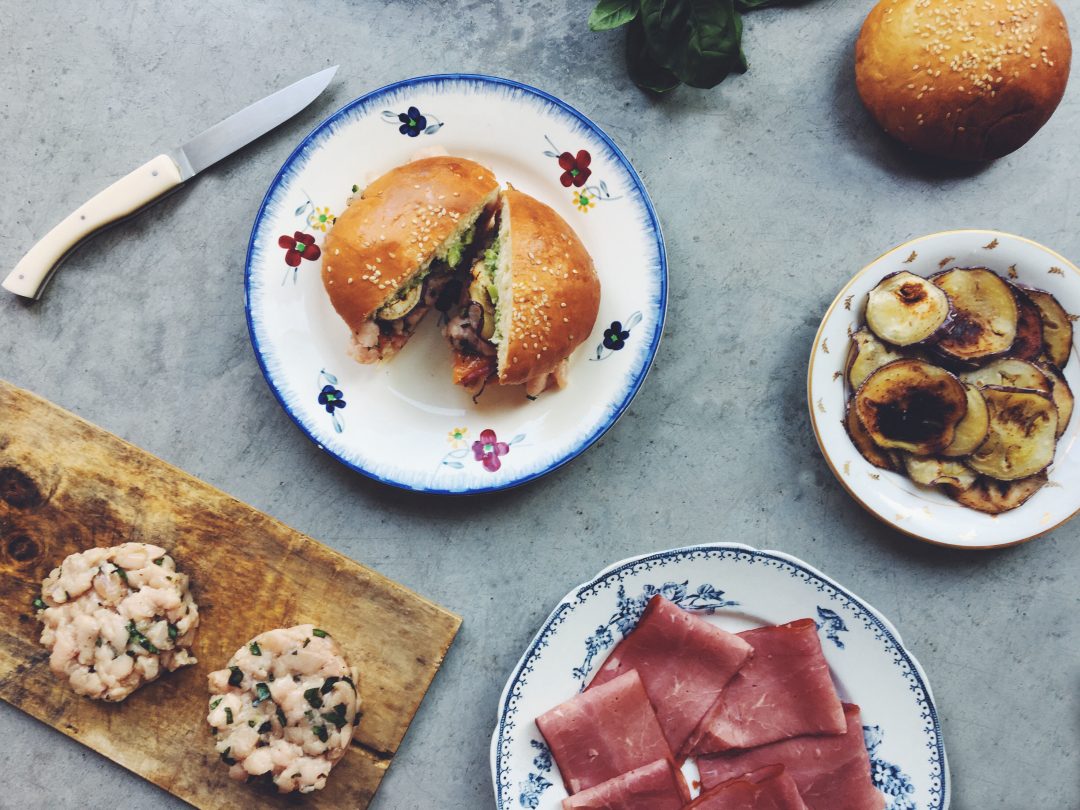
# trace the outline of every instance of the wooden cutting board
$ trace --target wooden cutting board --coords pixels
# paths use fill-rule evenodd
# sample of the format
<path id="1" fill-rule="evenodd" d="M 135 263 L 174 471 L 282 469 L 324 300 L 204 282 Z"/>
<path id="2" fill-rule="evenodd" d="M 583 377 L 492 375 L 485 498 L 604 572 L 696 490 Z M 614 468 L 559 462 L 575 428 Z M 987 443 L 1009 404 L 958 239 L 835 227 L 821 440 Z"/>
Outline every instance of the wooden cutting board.
<path id="1" fill-rule="evenodd" d="M 459 618 L 391 581 L 76 416 L 0 380 L 0 697 L 199 808 L 296 806 L 296 801 L 229 779 L 214 750 L 207 723 L 207 673 L 222 667 L 241 645 L 263 630 L 309 622 L 330 632 L 361 672 L 362 718 L 351 750 L 333 769 L 325 789 L 304 798 L 306 808 L 364 808 L 369 804 L 461 623 Z M 142 687 L 120 705 L 78 697 L 50 671 L 31 602 L 39 594 L 41 580 L 69 554 L 95 546 L 108 546 L 127 541 L 151 542 L 165 547 L 190 577 L 201 620 L 195 650 L 199 662 Z"/>

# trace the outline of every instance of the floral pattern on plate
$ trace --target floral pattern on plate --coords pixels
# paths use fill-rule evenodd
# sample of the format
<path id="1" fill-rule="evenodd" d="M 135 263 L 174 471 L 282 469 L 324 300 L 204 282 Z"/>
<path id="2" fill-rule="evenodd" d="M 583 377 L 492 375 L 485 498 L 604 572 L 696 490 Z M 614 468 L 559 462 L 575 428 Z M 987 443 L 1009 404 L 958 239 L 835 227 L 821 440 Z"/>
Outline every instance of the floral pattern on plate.
<path id="1" fill-rule="evenodd" d="M 593 173 L 592 164 L 592 156 L 586 149 L 580 149 L 573 153 L 559 150 L 550 137 L 545 135 L 545 139 L 551 148 L 543 151 L 544 156 L 557 160 L 560 171 L 559 182 L 564 188 L 574 188 L 572 201 L 577 210 L 585 214 L 594 207 L 597 201 L 605 202 L 621 199 L 611 193 L 606 182 L 602 180 L 592 185 L 586 185 Z"/>
<path id="2" fill-rule="evenodd" d="M 245 276 L 249 330 L 259 364 L 278 402 L 317 447 L 367 477 L 410 490 L 451 494 L 478 493 L 519 485 L 555 470 L 596 442 L 624 412 L 643 381 L 662 334 L 667 288 L 666 261 L 660 228 L 641 180 L 613 142 L 584 116 L 545 92 L 492 77 L 453 75 L 413 79 L 385 87 L 347 105 L 317 127 L 290 156 L 269 188 L 251 234 Z M 450 354 L 437 327 L 452 303 L 447 295 L 394 360 L 375 366 L 358 365 L 348 355 L 352 335 L 331 306 L 322 283 L 322 265 L 333 260 L 323 249 L 324 236 L 359 191 L 387 170 L 429 152 L 428 135 L 449 153 L 479 159 L 501 179 L 564 211 L 574 194 L 586 196 L 596 214 L 575 221 L 575 229 L 592 256 L 601 280 L 604 312 L 641 314 L 616 363 L 588 363 L 611 319 L 600 320 L 570 363 L 570 386 L 528 402 L 519 387 L 490 387 L 476 403 L 440 366 Z M 312 394 L 311 379 L 319 369 L 332 369 L 338 381 L 328 395 L 341 390 L 349 409 L 318 402 L 325 380 Z M 341 417 L 363 402 L 363 419 L 351 419 L 345 431 Z M 468 433 L 443 445 L 450 428 L 467 427 Z M 568 145 L 550 158 L 541 152 L 555 143 Z M 558 162 L 566 150 L 573 164 L 566 170 Z M 491 430 L 496 436 L 484 442 L 480 431 Z M 453 116 L 452 125 L 444 126 L 442 115 Z M 570 171 L 569 187 L 561 180 Z"/>
<path id="3" fill-rule="evenodd" d="M 382 113 L 383 120 L 389 123 L 398 124 L 398 130 L 400 134 L 415 138 L 422 134 L 433 135 L 441 129 L 444 124 L 434 116 L 422 114 L 416 106 L 411 106 L 404 112 L 398 114 L 388 109 Z"/>

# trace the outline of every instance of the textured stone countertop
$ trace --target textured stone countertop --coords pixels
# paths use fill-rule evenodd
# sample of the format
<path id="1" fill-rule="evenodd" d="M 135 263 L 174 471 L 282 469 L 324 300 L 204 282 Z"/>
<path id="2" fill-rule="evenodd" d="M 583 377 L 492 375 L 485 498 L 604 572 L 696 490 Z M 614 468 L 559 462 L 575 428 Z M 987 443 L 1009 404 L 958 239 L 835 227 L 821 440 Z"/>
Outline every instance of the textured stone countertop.
<path id="1" fill-rule="evenodd" d="M 0 250 L 10 265 L 57 220 L 121 174 L 269 91 L 327 65 L 341 64 L 336 81 L 308 110 L 143 215 L 86 244 L 68 261 L 38 305 L 0 295 L 0 376 L 62 405 L 463 615 L 466 622 L 375 800 L 376 809 L 483 808 L 493 804 L 487 752 L 499 694 L 513 664 L 559 596 L 603 567 L 628 555 L 699 541 L 732 540 L 796 554 L 860 594 L 892 619 L 929 674 L 939 706 L 954 782 L 954 810 L 1080 807 L 1080 552 L 1080 520 L 1025 546 L 991 553 L 964 553 L 923 545 L 877 523 L 843 491 L 821 457 L 808 423 L 804 376 L 813 333 L 838 288 L 866 262 L 911 237 L 954 227 L 989 227 L 1022 234 L 1080 258 L 1076 172 L 1080 87 L 1073 87 L 1046 130 L 1019 153 L 979 170 L 940 172 L 903 154 L 884 139 L 861 106 L 852 81 L 852 46 L 869 1 L 829 0 L 749 14 L 745 39 L 752 70 L 710 91 L 682 89 L 659 101 L 642 95 L 625 76 L 622 33 L 590 34 L 585 0 L 541 0 L 528 4 L 265 0 L 244 4 L 0 0 L 1 187 Z M 379 85 L 410 76 L 454 70 L 507 76 L 554 93 L 592 117 L 627 152 L 649 188 L 666 233 L 671 286 L 667 328 L 652 374 L 621 423 L 578 461 L 517 491 L 468 499 L 423 498 L 374 484 L 316 451 L 271 397 L 250 347 L 243 306 L 243 260 L 251 222 L 268 183 L 299 139 L 330 111 Z M 0 706 L 0 807 L 179 807 L 182 803 L 6 704 Z"/>

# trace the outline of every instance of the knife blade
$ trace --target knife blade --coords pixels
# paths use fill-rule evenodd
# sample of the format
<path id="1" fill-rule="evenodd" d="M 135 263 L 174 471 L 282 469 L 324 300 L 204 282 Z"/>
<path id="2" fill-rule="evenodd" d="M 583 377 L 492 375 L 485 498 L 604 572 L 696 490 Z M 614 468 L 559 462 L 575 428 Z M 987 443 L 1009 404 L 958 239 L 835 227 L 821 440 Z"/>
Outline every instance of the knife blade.
<path id="1" fill-rule="evenodd" d="M 211 127 L 175 149 L 156 157 L 100 192 L 59 223 L 27 252 L 3 281 L 1 286 L 17 295 L 37 300 L 60 263 L 83 241 L 101 229 L 136 213 L 205 169 L 289 119 L 306 107 L 327 87 L 338 68 L 334 66 L 300 80 L 252 104 Z"/>

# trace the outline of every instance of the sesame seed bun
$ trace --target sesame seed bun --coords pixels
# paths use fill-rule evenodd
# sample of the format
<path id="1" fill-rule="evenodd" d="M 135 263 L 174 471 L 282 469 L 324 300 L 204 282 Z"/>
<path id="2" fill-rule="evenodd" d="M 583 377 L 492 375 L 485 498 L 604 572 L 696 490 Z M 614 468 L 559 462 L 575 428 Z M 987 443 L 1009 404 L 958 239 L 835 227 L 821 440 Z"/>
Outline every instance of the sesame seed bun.
<path id="1" fill-rule="evenodd" d="M 326 237 L 322 258 L 322 280 L 333 306 L 354 332 L 361 328 L 397 291 L 437 258 L 445 258 L 447 246 L 474 223 L 485 207 L 496 199 L 500 187 L 492 171 L 475 162 L 460 157 L 431 157 L 404 164 L 375 179 L 340 215 Z"/>
<path id="2" fill-rule="evenodd" d="M 1031 139 L 1053 114 L 1064 94 L 1069 75 L 1072 49 L 1067 25 L 1062 12 L 1052 0 L 881 0 L 866 19 L 856 46 L 856 80 L 863 101 L 885 131 L 914 150 L 947 159 L 971 161 L 992 160 L 1013 152 Z"/>
<path id="3" fill-rule="evenodd" d="M 600 285 L 592 259 L 572 227 L 552 208 L 511 187 L 503 192 L 500 231 L 501 247 L 496 282 L 499 289 L 499 307 L 503 338 L 498 348 L 498 383 L 505 385 L 521 384 L 537 376 L 550 373 L 582 343 L 587 339 L 593 328 L 599 309 Z"/>

